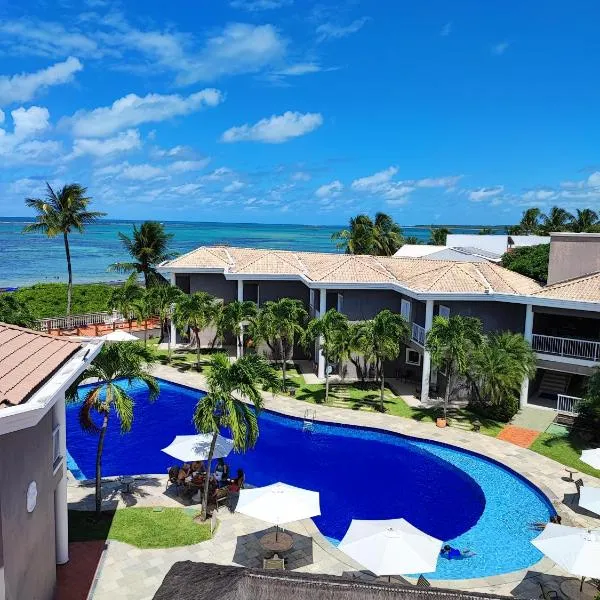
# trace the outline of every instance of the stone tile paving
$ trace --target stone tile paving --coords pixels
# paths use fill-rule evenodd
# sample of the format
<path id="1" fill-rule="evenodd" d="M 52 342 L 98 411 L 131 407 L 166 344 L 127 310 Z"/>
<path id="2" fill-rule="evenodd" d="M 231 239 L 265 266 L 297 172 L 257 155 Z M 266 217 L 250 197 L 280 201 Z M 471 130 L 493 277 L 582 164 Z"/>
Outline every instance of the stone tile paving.
<path id="1" fill-rule="evenodd" d="M 540 432 L 544 432 L 554 420 L 556 413 L 552 410 L 545 409 L 532 406 L 526 406 L 519 411 L 512 420 L 510 424 L 523 428 Z"/>
<path id="2" fill-rule="evenodd" d="M 93 600 L 122 599 L 129 600 L 150 599 L 170 566 L 178 560 L 208 561 L 224 564 L 260 561 L 255 540 L 238 545 L 238 538 L 245 536 L 260 537 L 267 528 L 265 523 L 221 509 L 218 514 L 220 524 L 213 539 L 196 545 L 174 549 L 140 550 L 119 542 L 110 541 L 98 573 Z M 439 429 L 432 425 L 383 414 L 352 411 L 346 409 L 310 405 L 316 409 L 319 420 L 381 428 L 420 438 L 438 440 L 477 452 L 497 460 L 531 480 L 547 494 L 566 523 L 593 528 L 600 528 L 600 520 L 576 513 L 562 500 L 573 496 L 574 483 L 566 481 L 564 466 L 529 450 L 485 435 L 447 428 Z M 569 576 L 546 558 L 529 569 L 499 576 L 478 579 L 436 582 L 440 586 L 529 597 L 539 597 L 539 580 L 543 578 L 552 589 L 558 590 L 560 582 Z M 340 574 L 360 571 L 360 565 L 355 564 L 323 537 L 311 520 L 291 524 L 290 530 L 300 536 L 312 537 L 312 562 L 305 556 L 306 548 L 292 560 L 292 565 L 297 564 L 300 571 Z M 107 482 L 104 494 L 111 504 L 120 506 L 181 505 L 183 501 L 163 492 L 165 477 L 156 475 L 137 479 L 134 494 L 122 494 L 118 481 Z M 266 408 L 293 416 L 303 417 L 306 403 L 286 397 L 264 394 Z M 153 369 L 156 376 L 200 389 L 206 384 L 201 374 L 191 372 L 183 373 L 166 365 Z M 70 480 L 69 499 L 73 507 L 89 507 L 94 488 Z M 583 474 L 585 484 L 598 485 L 598 479 Z M 368 574 L 360 573 L 361 578 L 369 578 Z"/>

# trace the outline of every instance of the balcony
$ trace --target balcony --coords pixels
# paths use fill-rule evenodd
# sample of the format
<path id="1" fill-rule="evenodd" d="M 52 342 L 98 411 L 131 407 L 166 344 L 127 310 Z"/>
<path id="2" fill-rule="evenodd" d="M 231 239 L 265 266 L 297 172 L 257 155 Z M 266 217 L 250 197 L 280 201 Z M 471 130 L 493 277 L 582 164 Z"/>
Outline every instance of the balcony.
<path id="1" fill-rule="evenodd" d="M 573 338 L 569 338 L 550 336 L 537 334 L 533 334 L 532 339 L 532 347 L 534 351 L 542 354 L 546 354 L 596 362 L 600 361 L 600 342 Z"/>
<path id="2" fill-rule="evenodd" d="M 579 404 L 582 398 L 570 396 L 562 394 L 557 394 L 557 406 L 556 408 L 557 412 L 573 416 L 577 416 L 578 412 Z"/>
<path id="3" fill-rule="evenodd" d="M 425 328 L 421 326 L 416 323 L 412 323 L 411 340 L 424 348 L 425 342 Z"/>

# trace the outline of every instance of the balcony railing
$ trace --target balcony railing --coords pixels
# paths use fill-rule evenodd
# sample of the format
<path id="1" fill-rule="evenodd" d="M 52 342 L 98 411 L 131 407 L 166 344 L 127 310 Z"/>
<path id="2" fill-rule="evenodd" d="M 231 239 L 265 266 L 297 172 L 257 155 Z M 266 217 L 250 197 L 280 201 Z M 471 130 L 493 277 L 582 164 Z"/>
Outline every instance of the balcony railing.
<path id="1" fill-rule="evenodd" d="M 412 327 L 411 340 L 420 345 L 423 346 L 425 345 L 425 328 L 421 326 L 416 323 L 412 323 Z"/>
<path id="2" fill-rule="evenodd" d="M 600 342 L 571 338 L 558 337 L 535 334 L 532 337 L 532 346 L 535 351 L 541 353 L 593 361 L 600 361 Z"/>
<path id="3" fill-rule="evenodd" d="M 576 416 L 578 413 L 578 406 L 582 398 L 559 394 L 558 393 L 557 404 L 557 412 L 570 415 Z"/>

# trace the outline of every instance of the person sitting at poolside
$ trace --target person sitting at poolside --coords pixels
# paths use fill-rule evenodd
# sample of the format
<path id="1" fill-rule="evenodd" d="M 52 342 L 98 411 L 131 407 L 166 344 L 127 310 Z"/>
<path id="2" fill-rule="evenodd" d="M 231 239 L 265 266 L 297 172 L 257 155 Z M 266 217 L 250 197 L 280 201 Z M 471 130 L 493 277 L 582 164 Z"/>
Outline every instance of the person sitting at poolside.
<path id="1" fill-rule="evenodd" d="M 200 461 L 195 461 L 191 463 L 191 469 L 192 473 L 200 473 L 204 471 L 204 466 L 202 462 Z"/>
<path id="2" fill-rule="evenodd" d="M 449 559 L 460 559 L 467 558 L 471 557 L 475 555 L 471 550 L 467 549 L 462 550 L 454 548 L 449 545 L 444 545 L 440 553 L 440 555 Z"/>
<path id="3" fill-rule="evenodd" d="M 530 527 L 535 530 L 538 531 L 543 531 L 548 523 L 542 522 L 533 522 L 535 523 L 531 523 Z M 559 526 L 562 522 L 562 518 L 557 514 L 553 515 L 552 515 L 549 522 L 555 524 L 559 524 Z"/>
<path id="4" fill-rule="evenodd" d="M 228 481 L 229 472 L 229 468 L 222 457 L 217 460 L 217 464 L 214 473 L 215 477 L 219 483 Z"/>
<path id="5" fill-rule="evenodd" d="M 185 482 L 186 478 L 190 475 L 190 471 L 191 467 L 188 463 L 184 463 L 179 470 L 178 477 L 178 481 L 181 482 Z"/>
<path id="6" fill-rule="evenodd" d="M 232 479 L 227 486 L 230 493 L 238 493 L 243 488 L 245 479 L 245 475 L 243 469 L 238 469 L 236 478 Z"/>

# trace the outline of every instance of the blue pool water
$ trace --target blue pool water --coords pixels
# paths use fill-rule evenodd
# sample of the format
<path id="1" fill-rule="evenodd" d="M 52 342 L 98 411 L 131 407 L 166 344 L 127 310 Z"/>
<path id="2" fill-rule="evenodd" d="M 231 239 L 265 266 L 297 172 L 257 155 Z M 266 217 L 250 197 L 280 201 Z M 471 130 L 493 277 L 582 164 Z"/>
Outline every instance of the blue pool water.
<path id="1" fill-rule="evenodd" d="M 366 428 L 316 423 L 312 432 L 302 431 L 302 421 L 265 411 L 260 416 L 260 438 L 255 448 L 245 454 L 231 454 L 229 461 L 233 469 L 244 468 L 249 482 L 259 486 L 279 481 L 320 491 L 322 515 L 314 520 L 323 534 L 335 541 L 342 538 L 352 518 L 369 519 L 405 518 L 419 528 L 460 548 L 471 548 L 477 556 L 463 560 L 440 559 L 433 579 L 459 579 L 495 575 L 529 567 L 542 557 L 529 541 L 537 534 L 528 527 L 531 522 L 547 521 L 553 513 L 550 503 L 539 491 L 519 476 L 495 462 L 474 454 L 445 445 Z M 155 403 L 148 403 L 146 389 L 138 383 L 132 384 L 130 391 L 135 400 L 133 429 L 130 433 L 121 436 L 116 419 L 109 423 L 103 458 L 103 475 L 164 473 L 174 461 L 159 450 L 171 442 L 174 436 L 194 432 L 191 416 L 200 392 L 161 380 L 161 395 Z M 67 441 L 70 457 L 70 468 L 82 478 L 94 477 L 96 436 L 82 432 L 77 419 L 78 405 L 67 407 Z"/>

